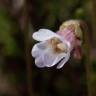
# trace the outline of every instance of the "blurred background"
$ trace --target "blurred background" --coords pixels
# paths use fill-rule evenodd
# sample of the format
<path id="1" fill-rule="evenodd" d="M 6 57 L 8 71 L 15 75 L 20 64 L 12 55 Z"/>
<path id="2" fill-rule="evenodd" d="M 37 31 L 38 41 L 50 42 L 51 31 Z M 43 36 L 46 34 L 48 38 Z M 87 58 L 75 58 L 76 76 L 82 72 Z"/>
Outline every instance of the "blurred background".
<path id="1" fill-rule="evenodd" d="M 96 42 L 96 0 L 0 0 L 0 96 L 96 96 Z M 34 62 L 34 58 L 32 58 L 31 53 L 32 46 L 36 43 L 31 37 L 33 32 L 36 31 L 41 28 L 46 28 L 50 29 L 54 31 L 58 30 L 59 26 L 66 20 L 70 20 L 68 19 L 80 19 L 84 21 L 88 26 L 88 31 L 85 32 L 84 41 L 84 46 L 82 46 L 83 50 L 83 55 L 81 60 L 75 60 L 72 56 L 68 63 L 64 65 L 63 69 L 57 70 L 55 67 L 51 68 L 46 68 L 40 69 L 35 66 Z"/>

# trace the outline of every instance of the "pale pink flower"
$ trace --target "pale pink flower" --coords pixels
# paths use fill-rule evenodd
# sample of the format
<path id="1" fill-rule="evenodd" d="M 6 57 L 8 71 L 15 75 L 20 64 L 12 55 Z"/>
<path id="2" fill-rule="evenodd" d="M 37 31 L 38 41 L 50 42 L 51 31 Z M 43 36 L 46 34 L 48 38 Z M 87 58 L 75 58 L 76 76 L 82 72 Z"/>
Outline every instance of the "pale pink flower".
<path id="1" fill-rule="evenodd" d="M 35 63 L 37 67 L 51 67 L 57 64 L 57 69 L 62 68 L 65 63 L 69 60 L 71 52 L 75 47 L 79 45 L 80 47 L 81 43 L 81 40 L 77 40 L 76 35 L 76 31 L 81 32 L 81 30 L 82 29 L 77 30 L 79 26 L 79 24 L 77 27 L 78 22 L 74 20 L 69 20 L 71 21 L 68 21 L 62 24 L 62 26 L 60 28 L 56 33 L 50 30 L 46 29 L 41 29 L 36 32 L 34 32 L 32 36 L 35 40 L 39 41 L 39 43 L 35 44 L 32 49 L 32 55 L 35 59 Z M 81 33 L 78 35 L 77 33 L 77 37 L 78 37 L 82 36 L 80 35 Z"/>

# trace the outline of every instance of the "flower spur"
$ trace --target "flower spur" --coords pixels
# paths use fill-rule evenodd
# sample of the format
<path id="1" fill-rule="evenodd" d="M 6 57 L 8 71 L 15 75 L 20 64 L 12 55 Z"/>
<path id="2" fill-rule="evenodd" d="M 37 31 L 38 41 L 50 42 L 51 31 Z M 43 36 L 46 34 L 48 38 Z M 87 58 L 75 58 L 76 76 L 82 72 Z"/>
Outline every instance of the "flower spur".
<path id="1" fill-rule="evenodd" d="M 39 43 L 35 44 L 32 49 L 32 53 L 31 51 L 33 57 L 35 58 L 35 62 L 36 66 L 41 68 L 46 67 L 51 67 L 57 64 L 57 69 L 58 69 L 62 68 L 65 63 L 69 60 L 70 56 L 71 53 L 73 49 L 77 46 L 81 46 L 81 42 L 82 32 L 80 28 L 79 23 L 77 20 L 71 20 L 64 22 L 60 27 L 60 28 L 56 33 L 50 30 L 46 29 L 41 29 L 36 32 L 34 32 L 32 36 L 35 40 L 39 41 Z M 77 37 L 79 38 L 77 41 Z"/>

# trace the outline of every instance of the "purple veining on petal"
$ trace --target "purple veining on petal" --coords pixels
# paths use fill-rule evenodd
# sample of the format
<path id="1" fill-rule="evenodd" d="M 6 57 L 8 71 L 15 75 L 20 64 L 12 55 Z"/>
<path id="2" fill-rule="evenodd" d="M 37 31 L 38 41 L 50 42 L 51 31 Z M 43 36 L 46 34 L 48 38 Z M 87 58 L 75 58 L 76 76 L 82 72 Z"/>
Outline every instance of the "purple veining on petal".
<path id="1" fill-rule="evenodd" d="M 74 28 L 70 27 L 72 26 L 67 26 L 69 27 L 65 27 L 64 29 L 58 31 L 57 34 L 59 35 L 67 41 L 70 42 L 72 48 L 74 45 L 75 37 L 74 32 Z"/>

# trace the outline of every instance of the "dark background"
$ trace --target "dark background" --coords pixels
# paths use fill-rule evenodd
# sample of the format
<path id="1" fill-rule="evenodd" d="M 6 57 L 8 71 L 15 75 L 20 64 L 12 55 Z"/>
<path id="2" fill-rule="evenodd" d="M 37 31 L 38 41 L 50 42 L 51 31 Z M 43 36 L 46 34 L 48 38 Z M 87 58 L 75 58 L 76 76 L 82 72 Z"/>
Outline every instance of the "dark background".
<path id="1" fill-rule="evenodd" d="M 95 92 L 96 86 L 96 9 L 96 1 L 94 0 L 0 0 L 0 96 L 96 96 L 96 90 Z M 83 50 L 83 55 L 81 60 L 77 60 L 72 57 L 71 58 L 68 63 L 64 65 L 64 67 L 59 70 L 58 71 L 55 67 L 49 68 L 45 68 L 41 69 L 36 67 L 34 63 L 34 58 L 32 58 L 31 53 L 32 46 L 37 42 L 32 39 L 32 33 L 36 31 L 41 28 L 46 28 L 50 29 L 54 31 L 58 30 L 59 26 L 66 20 L 70 20 L 68 19 L 80 19 L 84 21 L 88 26 L 88 31 L 85 32 L 84 41 L 84 46 L 82 46 Z"/>

